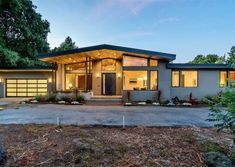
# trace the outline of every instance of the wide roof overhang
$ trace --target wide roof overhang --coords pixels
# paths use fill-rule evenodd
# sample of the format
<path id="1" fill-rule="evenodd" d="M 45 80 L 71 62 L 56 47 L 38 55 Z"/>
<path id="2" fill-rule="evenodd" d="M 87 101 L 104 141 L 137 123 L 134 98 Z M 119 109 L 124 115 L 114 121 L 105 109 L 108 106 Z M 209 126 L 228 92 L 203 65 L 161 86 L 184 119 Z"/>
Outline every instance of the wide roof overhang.
<path id="1" fill-rule="evenodd" d="M 42 61 L 48 62 L 51 63 L 66 64 L 70 64 L 89 61 L 91 60 L 104 59 L 110 58 L 115 59 L 122 59 L 122 56 L 128 55 L 129 56 L 138 57 L 142 57 L 156 59 L 166 61 L 170 61 L 174 60 L 176 56 L 175 54 L 171 54 L 165 53 L 146 50 L 131 48 L 118 46 L 103 44 L 104 45 L 99 45 L 87 47 L 80 48 L 76 49 L 57 52 L 52 53 L 40 54 L 39 53 L 38 58 Z"/>

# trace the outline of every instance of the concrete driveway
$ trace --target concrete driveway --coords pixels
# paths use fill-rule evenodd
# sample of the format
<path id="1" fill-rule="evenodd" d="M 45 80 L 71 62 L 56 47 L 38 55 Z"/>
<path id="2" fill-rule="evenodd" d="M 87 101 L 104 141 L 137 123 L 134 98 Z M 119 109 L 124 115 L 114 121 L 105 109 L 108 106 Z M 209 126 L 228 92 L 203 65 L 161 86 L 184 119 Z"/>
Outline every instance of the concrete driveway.
<path id="1" fill-rule="evenodd" d="M 29 124 L 33 123 L 38 124 L 56 124 L 59 116 L 62 124 L 89 125 L 114 125 L 114 126 L 123 124 L 123 115 L 125 118 L 125 125 L 150 126 L 188 126 L 209 127 L 213 125 L 211 122 L 206 121 L 209 112 L 208 108 L 188 108 L 166 107 L 158 107 L 160 106 L 152 107 L 153 106 L 145 107 L 135 107 L 113 106 L 85 106 L 87 105 L 79 106 L 62 105 L 46 104 L 40 105 L 34 104 L 36 105 L 22 105 L 17 109 L 6 109 L 0 112 L 0 124 Z"/>

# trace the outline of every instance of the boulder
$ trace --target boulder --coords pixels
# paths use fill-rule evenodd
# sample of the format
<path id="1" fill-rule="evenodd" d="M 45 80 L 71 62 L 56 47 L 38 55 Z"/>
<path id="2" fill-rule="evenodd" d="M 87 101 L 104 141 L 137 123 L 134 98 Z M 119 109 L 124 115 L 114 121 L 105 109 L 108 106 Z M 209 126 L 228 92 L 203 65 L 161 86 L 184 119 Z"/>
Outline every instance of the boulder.
<path id="1" fill-rule="evenodd" d="M 65 104 L 67 102 L 63 101 L 58 101 L 58 104 Z"/>
<path id="2" fill-rule="evenodd" d="M 3 167 L 6 161 L 6 156 L 7 158 L 6 153 L 6 152 L 3 146 L 0 144 L 0 167 Z"/>
<path id="3" fill-rule="evenodd" d="M 234 167 L 234 166 L 228 157 L 222 153 L 216 152 L 209 152 L 205 154 L 205 160 L 209 167 Z"/>
<path id="4" fill-rule="evenodd" d="M 74 145 L 77 151 L 81 152 L 83 151 L 85 151 L 94 152 L 92 153 L 97 152 L 100 150 L 93 145 L 94 144 L 84 142 L 82 141 L 78 138 L 77 138 L 73 140 Z"/>
<path id="5" fill-rule="evenodd" d="M 75 105 L 79 105 L 80 103 L 77 101 L 72 101 L 71 104 Z"/>

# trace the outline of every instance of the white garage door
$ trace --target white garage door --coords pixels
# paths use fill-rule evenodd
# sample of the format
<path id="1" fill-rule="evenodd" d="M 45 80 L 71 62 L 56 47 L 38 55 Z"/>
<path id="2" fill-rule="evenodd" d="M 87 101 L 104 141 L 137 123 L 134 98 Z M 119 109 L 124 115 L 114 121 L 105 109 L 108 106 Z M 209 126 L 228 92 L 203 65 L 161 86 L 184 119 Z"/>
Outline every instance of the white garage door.
<path id="1" fill-rule="evenodd" d="M 47 79 L 6 79 L 6 96 L 9 97 L 31 97 L 39 95 L 47 95 L 48 89 Z"/>

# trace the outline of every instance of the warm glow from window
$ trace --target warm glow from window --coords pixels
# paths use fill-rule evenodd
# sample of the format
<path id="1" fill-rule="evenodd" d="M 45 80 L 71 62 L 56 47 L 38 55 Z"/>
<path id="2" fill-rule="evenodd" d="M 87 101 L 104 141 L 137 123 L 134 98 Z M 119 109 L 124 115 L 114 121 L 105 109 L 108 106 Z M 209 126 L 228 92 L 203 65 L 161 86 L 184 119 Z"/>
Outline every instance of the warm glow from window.
<path id="1" fill-rule="evenodd" d="M 227 79 L 227 72 L 225 71 L 221 71 L 220 74 L 220 87 L 226 87 Z"/>
<path id="2" fill-rule="evenodd" d="M 157 67 L 158 65 L 158 60 L 156 60 L 150 59 L 150 66 L 153 67 Z"/>
<path id="3" fill-rule="evenodd" d="M 105 71 L 115 71 L 116 69 L 116 60 L 110 59 L 103 59 L 101 62 L 102 70 Z"/>
<path id="4" fill-rule="evenodd" d="M 235 80 L 235 71 L 231 71 L 230 70 L 229 75 L 230 80 Z"/>
<path id="5" fill-rule="evenodd" d="M 76 86 L 76 75 L 74 74 L 66 74 L 66 90 L 70 90 L 71 88 L 75 88 Z"/>
<path id="6" fill-rule="evenodd" d="M 38 95 L 42 93 L 44 95 L 48 94 L 47 93 L 47 79 L 7 79 L 6 84 L 6 95 L 9 97 L 29 97 Z"/>
<path id="7" fill-rule="evenodd" d="M 180 84 L 179 79 L 179 71 L 172 71 L 172 87 L 179 87 L 179 82 Z"/>
<path id="8" fill-rule="evenodd" d="M 123 56 L 123 66 L 147 66 L 147 59 L 145 58 L 132 57 L 128 56 Z"/>
<path id="9" fill-rule="evenodd" d="M 125 71 L 123 72 L 124 82 L 124 90 L 147 90 L 147 71 Z"/>
<path id="10" fill-rule="evenodd" d="M 157 74 L 157 71 L 151 71 L 150 74 L 151 72 L 151 77 L 150 86 L 150 90 L 157 90 L 158 88 Z"/>
<path id="11" fill-rule="evenodd" d="M 182 75 L 182 87 L 197 87 L 197 71 L 182 71 L 181 77 Z"/>

